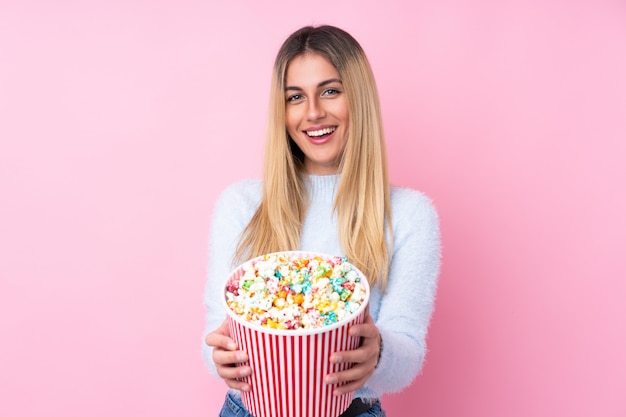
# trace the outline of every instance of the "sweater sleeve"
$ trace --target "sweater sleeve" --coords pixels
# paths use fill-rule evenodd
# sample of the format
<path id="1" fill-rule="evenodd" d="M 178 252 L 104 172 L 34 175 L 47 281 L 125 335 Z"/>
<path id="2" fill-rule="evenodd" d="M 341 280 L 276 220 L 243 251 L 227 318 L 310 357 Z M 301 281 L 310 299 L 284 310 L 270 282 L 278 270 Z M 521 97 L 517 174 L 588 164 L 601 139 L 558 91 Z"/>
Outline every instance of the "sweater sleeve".
<path id="1" fill-rule="evenodd" d="M 236 183 L 225 189 L 216 202 L 212 217 L 210 233 L 207 277 L 203 301 L 206 310 L 205 323 L 202 340 L 202 350 L 204 362 L 211 373 L 217 376 L 215 365 L 212 359 L 212 348 L 206 345 L 205 340 L 206 335 L 220 326 L 226 317 L 220 298 L 223 293 L 223 287 L 229 274 L 234 268 L 233 257 L 240 234 L 249 222 L 259 204 L 261 195 L 260 181 L 249 180 Z"/>
<path id="2" fill-rule="evenodd" d="M 384 343 L 382 354 L 379 365 L 367 384 L 369 388 L 380 393 L 397 392 L 410 385 L 421 370 L 426 352 L 426 335 L 433 310 L 440 265 L 441 247 L 438 215 L 432 203 L 425 195 L 411 189 L 395 189 L 395 196 L 392 194 L 392 219 L 394 231 L 394 246 L 386 291 L 381 300 L 380 308 L 375 319 Z"/>

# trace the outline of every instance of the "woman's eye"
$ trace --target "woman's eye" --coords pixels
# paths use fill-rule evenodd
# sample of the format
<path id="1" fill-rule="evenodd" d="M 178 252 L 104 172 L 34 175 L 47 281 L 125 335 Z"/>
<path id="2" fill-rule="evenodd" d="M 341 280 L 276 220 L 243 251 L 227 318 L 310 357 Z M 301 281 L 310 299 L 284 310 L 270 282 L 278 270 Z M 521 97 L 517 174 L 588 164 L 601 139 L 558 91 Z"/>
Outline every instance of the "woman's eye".
<path id="1" fill-rule="evenodd" d="M 339 90 L 332 88 L 331 88 L 324 90 L 325 91 L 321 94 L 324 96 L 331 96 L 339 94 L 340 92 Z"/>
<path id="2" fill-rule="evenodd" d="M 293 94 L 295 95 L 288 96 L 287 99 L 288 102 L 294 102 L 300 100 L 302 97 L 302 95 L 298 94 Z"/>

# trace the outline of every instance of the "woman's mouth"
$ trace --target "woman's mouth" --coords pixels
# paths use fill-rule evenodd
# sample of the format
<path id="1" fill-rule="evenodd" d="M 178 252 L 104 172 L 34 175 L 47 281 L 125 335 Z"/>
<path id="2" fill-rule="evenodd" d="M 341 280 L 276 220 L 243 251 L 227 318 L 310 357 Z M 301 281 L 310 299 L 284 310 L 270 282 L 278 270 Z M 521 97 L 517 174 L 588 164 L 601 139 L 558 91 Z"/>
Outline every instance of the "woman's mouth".
<path id="1" fill-rule="evenodd" d="M 318 139 L 329 135 L 333 133 L 336 129 L 336 127 L 326 127 L 328 128 L 324 128 L 316 130 L 308 130 L 304 132 L 311 138 L 315 138 Z"/>

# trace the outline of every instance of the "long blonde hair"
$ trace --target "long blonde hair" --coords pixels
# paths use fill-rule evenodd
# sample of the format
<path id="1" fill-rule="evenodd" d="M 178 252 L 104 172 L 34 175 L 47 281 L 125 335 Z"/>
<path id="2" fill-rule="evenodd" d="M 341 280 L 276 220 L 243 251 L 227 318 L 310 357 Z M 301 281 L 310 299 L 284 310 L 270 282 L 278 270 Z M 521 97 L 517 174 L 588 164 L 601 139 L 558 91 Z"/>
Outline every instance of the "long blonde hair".
<path id="1" fill-rule="evenodd" d="M 338 217 L 338 234 L 343 249 L 349 261 L 365 273 L 372 285 L 379 283 L 383 289 L 386 285 L 391 254 L 392 235 L 390 205 L 390 190 L 383 130 L 378 93 L 372 71 L 363 49 L 349 33 L 332 26 L 306 27 L 300 29 L 287 38 L 277 54 L 273 70 L 263 176 L 263 195 L 262 202 L 242 234 L 235 256 L 238 261 L 271 252 L 299 249 L 301 230 L 308 203 L 302 152 L 287 134 L 285 122 L 285 79 L 288 66 L 294 58 L 306 53 L 317 54 L 329 60 L 335 67 L 341 77 L 349 108 L 348 139 L 339 168 L 341 174 L 334 207 Z"/>

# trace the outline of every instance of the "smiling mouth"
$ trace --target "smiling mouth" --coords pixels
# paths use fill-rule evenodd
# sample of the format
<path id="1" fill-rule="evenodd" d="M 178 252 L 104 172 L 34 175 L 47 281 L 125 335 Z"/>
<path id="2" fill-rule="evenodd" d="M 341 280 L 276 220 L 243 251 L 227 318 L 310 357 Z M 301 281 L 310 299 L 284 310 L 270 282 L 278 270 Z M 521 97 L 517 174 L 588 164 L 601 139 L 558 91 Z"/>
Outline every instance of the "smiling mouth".
<path id="1" fill-rule="evenodd" d="M 305 132 L 309 137 L 318 138 L 330 135 L 332 133 L 336 130 L 336 127 L 327 127 L 329 128 L 324 128 L 319 130 L 305 131 Z"/>

